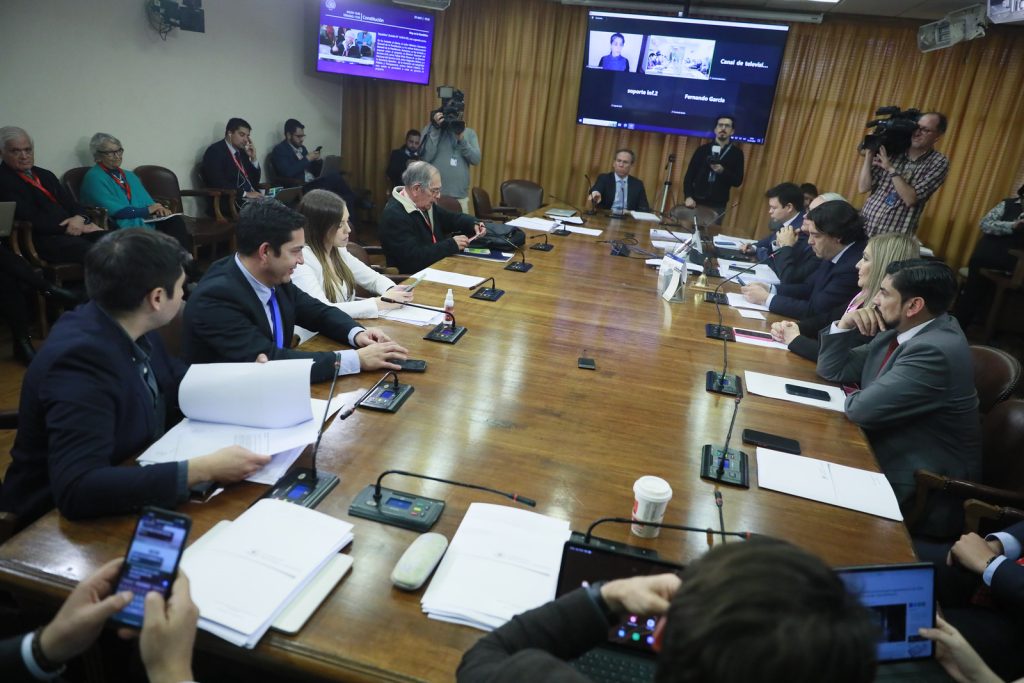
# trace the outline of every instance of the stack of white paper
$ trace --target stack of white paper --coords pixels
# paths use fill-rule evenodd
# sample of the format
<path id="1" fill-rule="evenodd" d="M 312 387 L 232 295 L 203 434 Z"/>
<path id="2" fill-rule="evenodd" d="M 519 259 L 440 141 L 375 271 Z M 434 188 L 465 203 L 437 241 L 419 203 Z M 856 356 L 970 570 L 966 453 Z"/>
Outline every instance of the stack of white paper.
<path id="1" fill-rule="evenodd" d="M 718 263 L 724 278 L 740 273 L 744 273 L 739 277 L 745 281 L 759 281 L 771 284 L 779 284 L 780 281 L 776 273 L 766 264 L 759 264 L 755 265 L 741 261 L 736 261 L 719 258 Z"/>
<path id="2" fill-rule="evenodd" d="M 729 307 L 738 308 L 744 308 L 754 310 L 765 311 L 769 310 L 768 306 L 761 304 L 757 304 L 746 300 L 742 293 L 730 292 L 726 294 Z"/>
<path id="3" fill-rule="evenodd" d="M 207 543 L 198 542 L 184 553 L 181 564 L 190 581 L 192 598 L 200 610 L 199 627 L 236 645 L 248 648 L 255 646 L 277 616 L 334 555 L 351 542 L 353 525 L 296 504 L 267 499 L 259 501 Z"/>
<path id="4" fill-rule="evenodd" d="M 428 310 L 404 306 L 399 308 L 386 310 L 379 313 L 380 318 L 419 326 L 436 325 L 442 321 L 444 314 L 443 309 L 434 309 Z"/>
<path id="5" fill-rule="evenodd" d="M 713 242 L 714 246 L 730 249 L 738 249 L 745 244 L 751 244 L 757 240 L 745 238 L 721 235 L 717 235 L 713 237 Z"/>
<path id="6" fill-rule="evenodd" d="M 646 212 L 634 210 L 629 212 L 635 220 L 647 221 L 654 222 L 660 222 L 661 218 L 656 214 L 650 212 Z"/>
<path id="7" fill-rule="evenodd" d="M 680 243 L 689 242 L 692 238 L 692 233 L 676 230 L 675 231 L 661 228 L 650 228 L 650 236 L 651 240 L 671 240 Z"/>
<path id="8" fill-rule="evenodd" d="M 521 216 L 505 223 L 508 225 L 518 227 L 525 229 L 536 230 L 547 232 L 551 230 L 555 225 L 555 221 L 537 217 Z"/>
<path id="9" fill-rule="evenodd" d="M 463 287 L 467 288 L 472 287 L 484 281 L 484 277 L 466 275 L 432 268 L 427 268 L 413 275 L 414 278 L 446 285 L 453 287 Z"/>
<path id="10" fill-rule="evenodd" d="M 569 522 L 507 506 L 473 503 L 469 508 L 421 602 L 423 611 L 432 618 L 489 630 L 500 626 L 517 614 L 541 605 L 554 598 L 563 547 L 570 534 Z"/>

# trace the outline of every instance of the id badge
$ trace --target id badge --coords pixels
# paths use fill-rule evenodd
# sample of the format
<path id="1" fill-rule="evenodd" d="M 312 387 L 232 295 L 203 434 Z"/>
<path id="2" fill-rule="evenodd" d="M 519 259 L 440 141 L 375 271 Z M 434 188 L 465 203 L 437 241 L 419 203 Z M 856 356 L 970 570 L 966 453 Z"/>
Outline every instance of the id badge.
<path id="1" fill-rule="evenodd" d="M 885 205 L 890 207 L 895 206 L 898 200 L 898 193 L 894 190 L 887 195 L 884 201 Z"/>
<path id="2" fill-rule="evenodd" d="M 458 158 L 453 156 L 450 160 L 450 164 L 453 168 L 458 166 Z"/>

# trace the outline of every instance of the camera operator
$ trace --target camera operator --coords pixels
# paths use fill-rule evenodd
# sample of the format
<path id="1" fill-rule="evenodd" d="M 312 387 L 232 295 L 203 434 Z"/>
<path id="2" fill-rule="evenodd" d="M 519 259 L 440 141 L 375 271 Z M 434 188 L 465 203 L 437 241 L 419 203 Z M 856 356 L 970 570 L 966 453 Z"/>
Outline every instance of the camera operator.
<path id="1" fill-rule="evenodd" d="M 423 131 L 419 157 L 437 168 L 441 176 L 442 194 L 457 198 L 464 214 L 469 212 L 470 165 L 478 165 L 482 159 L 477 135 L 474 130 L 465 126 L 463 94 L 457 90 L 448 90 L 449 97 L 442 96 L 442 108 L 431 112 L 431 122 Z M 448 87 L 441 86 L 439 92 Z"/>
<path id="2" fill-rule="evenodd" d="M 716 119 L 715 140 L 699 147 L 692 156 L 683 181 L 683 185 L 685 197 L 684 204 L 687 208 L 694 208 L 698 205 L 709 207 L 717 214 L 724 214 L 731 188 L 742 185 L 744 170 L 744 156 L 742 150 L 731 142 L 731 137 L 734 131 L 735 119 L 731 116 L 721 116 Z"/>
<path id="3" fill-rule="evenodd" d="M 883 144 L 875 155 L 869 150 L 862 150 L 863 160 L 857 176 L 858 192 L 871 192 L 861 211 L 868 237 L 883 233 L 894 232 L 914 235 L 919 218 L 928 199 L 942 184 L 947 176 L 949 163 L 948 158 L 933 148 L 947 128 L 946 116 L 937 112 L 927 112 L 918 117 L 917 126 L 912 135 L 909 150 L 891 157 Z"/>

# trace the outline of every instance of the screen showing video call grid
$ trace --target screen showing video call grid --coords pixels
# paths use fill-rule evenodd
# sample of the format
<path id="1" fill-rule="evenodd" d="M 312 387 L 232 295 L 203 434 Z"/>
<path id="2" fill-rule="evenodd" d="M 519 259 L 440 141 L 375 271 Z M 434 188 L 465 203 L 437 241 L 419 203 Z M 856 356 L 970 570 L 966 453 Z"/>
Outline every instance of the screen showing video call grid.
<path id="1" fill-rule="evenodd" d="M 429 82 L 435 17 L 428 11 L 397 7 L 388 0 L 320 0 L 319 25 L 317 39 L 317 70 L 323 72 L 400 81 L 425 85 Z"/>
<path id="2" fill-rule="evenodd" d="M 580 587 L 599 581 L 607 581 L 612 579 L 682 572 L 683 566 L 659 560 L 641 558 L 583 545 L 577 545 L 570 541 L 565 544 L 556 592 L 556 596 L 560 596 Z M 626 619 L 610 628 L 607 643 L 641 652 L 653 652 L 654 635 L 657 619 L 641 615 L 629 615 Z"/>
<path id="3" fill-rule="evenodd" d="M 836 570 L 849 590 L 860 598 L 861 603 L 870 609 L 879 626 L 878 662 L 886 662 L 926 659 L 933 656 L 935 645 L 918 634 L 918 629 L 934 627 L 935 620 L 934 567 L 930 564 L 900 565 L 844 568 Z"/>
<path id="4" fill-rule="evenodd" d="M 717 117 L 730 114 L 737 120 L 733 140 L 764 144 L 788 33 L 787 26 L 662 17 L 590 11 L 580 90 L 577 123 L 712 138 Z"/>

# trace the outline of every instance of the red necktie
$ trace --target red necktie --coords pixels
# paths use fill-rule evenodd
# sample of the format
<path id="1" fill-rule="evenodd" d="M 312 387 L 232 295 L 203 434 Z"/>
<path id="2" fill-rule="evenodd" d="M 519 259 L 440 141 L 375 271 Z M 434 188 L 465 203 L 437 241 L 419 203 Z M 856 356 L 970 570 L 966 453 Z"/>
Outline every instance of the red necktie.
<path id="1" fill-rule="evenodd" d="M 878 371 L 879 376 L 886 365 L 886 364 L 897 347 L 898 347 L 899 343 L 896 337 L 893 337 L 888 347 L 887 352 Z"/>

